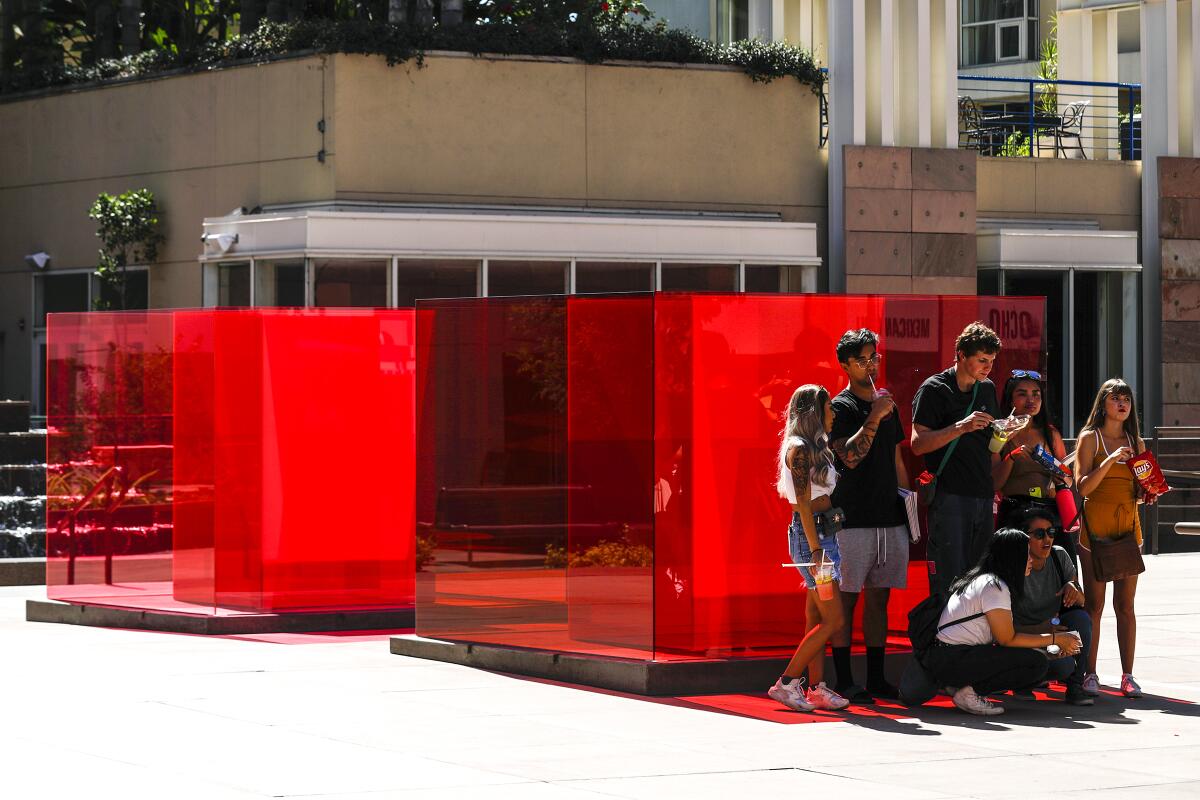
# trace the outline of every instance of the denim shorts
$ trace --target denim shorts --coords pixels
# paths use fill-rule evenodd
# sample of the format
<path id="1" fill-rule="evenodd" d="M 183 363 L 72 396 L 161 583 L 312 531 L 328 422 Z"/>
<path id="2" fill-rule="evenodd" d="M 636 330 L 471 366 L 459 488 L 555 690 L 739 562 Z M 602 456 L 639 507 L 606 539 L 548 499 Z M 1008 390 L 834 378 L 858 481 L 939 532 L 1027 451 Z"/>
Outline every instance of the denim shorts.
<path id="1" fill-rule="evenodd" d="M 789 550 L 793 563 L 804 563 L 812 560 L 812 554 L 807 541 L 799 513 L 793 512 L 792 520 L 788 530 Z M 830 534 L 818 537 L 819 543 L 833 563 L 833 574 L 834 580 L 840 583 L 841 579 L 840 562 L 840 556 L 835 532 Z M 797 568 L 804 578 L 805 584 L 808 589 L 816 589 L 816 583 L 808 568 Z"/>

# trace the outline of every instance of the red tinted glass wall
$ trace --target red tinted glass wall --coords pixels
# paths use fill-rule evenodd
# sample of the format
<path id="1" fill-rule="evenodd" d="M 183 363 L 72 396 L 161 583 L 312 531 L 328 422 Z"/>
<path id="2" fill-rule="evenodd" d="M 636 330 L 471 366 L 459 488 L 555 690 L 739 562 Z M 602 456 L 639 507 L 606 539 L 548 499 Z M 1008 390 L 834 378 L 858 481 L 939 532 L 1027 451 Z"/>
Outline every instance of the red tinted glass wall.
<path id="1" fill-rule="evenodd" d="M 146 429 L 144 408 L 130 406 L 120 364 L 150 362 L 111 358 L 85 374 L 73 364 L 95 362 L 97 353 L 162 353 L 153 364 L 156 407 L 167 419 L 153 445 L 165 454 L 156 499 L 171 519 L 170 536 L 160 536 L 152 574 L 120 582 L 98 572 L 83 584 L 67 533 L 51 557 L 51 598 L 195 613 L 333 610 L 405 606 L 413 601 L 413 547 L 412 536 L 414 320 L 412 310 L 270 310 L 168 311 L 150 315 L 158 327 L 139 323 L 129 314 L 52 315 L 49 329 L 51 394 L 51 428 L 85 432 L 65 438 L 71 447 L 51 445 L 51 472 L 79 457 L 93 460 L 115 436 L 118 457 L 129 464 L 131 431 Z M 120 423 L 98 427 L 85 412 L 92 394 L 123 410 Z M 138 554 L 119 547 L 103 555 L 117 572 L 134 569 Z M 80 517 L 78 492 L 64 494 L 60 517 Z M 111 519 L 126 514 L 124 504 L 106 512 Z"/>
<path id="2" fill-rule="evenodd" d="M 738 657 L 788 652 L 803 632 L 803 585 L 796 571 L 784 569 L 789 509 L 773 490 L 781 412 L 796 385 L 818 381 L 835 393 L 846 385 L 833 346 L 848 328 L 869 327 L 883 335 L 881 380 L 899 400 L 906 434 L 911 427 L 911 398 L 923 378 L 953 363 L 953 338 L 972 319 L 992 323 L 1007 340 L 995 374 L 1042 365 L 1042 300 L 1022 298 L 668 294 L 610 297 L 462 300 L 418 304 L 418 529 L 433 559 L 418 575 L 418 632 L 425 636 L 640 658 Z M 909 587 L 892 602 L 892 628 L 902 630 L 907 610 L 926 593 L 922 545 L 915 546 Z"/>
<path id="3" fill-rule="evenodd" d="M 173 513 L 173 326 L 170 312 L 97 312 L 85 314 L 49 314 L 47 322 L 47 589 L 53 599 L 153 606 L 170 596 Z"/>

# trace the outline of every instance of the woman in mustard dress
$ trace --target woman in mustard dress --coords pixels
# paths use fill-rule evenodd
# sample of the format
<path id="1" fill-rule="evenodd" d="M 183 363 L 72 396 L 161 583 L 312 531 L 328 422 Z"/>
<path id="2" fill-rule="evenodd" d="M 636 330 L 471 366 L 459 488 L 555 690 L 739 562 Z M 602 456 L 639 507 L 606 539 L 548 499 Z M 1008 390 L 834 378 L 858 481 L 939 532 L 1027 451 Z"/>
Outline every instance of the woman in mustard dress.
<path id="1" fill-rule="evenodd" d="M 1095 580 L 1091 565 L 1090 538 L 1116 538 L 1132 532 L 1140 546 L 1143 541 L 1138 512 L 1138 487 L 1126 462 L 1146 449 L 1140 433 L 1132 388 L 1121 379 L 1111 379 L 1102 384 L 1086 423 L 1077 436 L 1075 462 L 1080 494 L 1085 498 L 1079 548 L 1085 587 L 1086 605 L 1094 630 L 1082 689 L 1088 694 L 1099 695 L 1099 685 L 1096 669 L 1100 624 L 1106 593 L 1106 583 Z M 1138 575 L 1113 581 L 1113 604 L 1122 669 L 1121 690 L 1126 697 L 1139 697 L 1143 694 L 1132 674 L 1136 637 L 1134 602 Z"/>

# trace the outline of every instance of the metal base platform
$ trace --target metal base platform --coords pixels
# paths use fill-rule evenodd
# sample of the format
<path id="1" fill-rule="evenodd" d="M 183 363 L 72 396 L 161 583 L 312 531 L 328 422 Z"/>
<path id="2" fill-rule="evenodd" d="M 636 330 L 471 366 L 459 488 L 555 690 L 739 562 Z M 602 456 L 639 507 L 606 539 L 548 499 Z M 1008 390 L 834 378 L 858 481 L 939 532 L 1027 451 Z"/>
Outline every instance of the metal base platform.
<path id="1" fill-rule="evenodd" d="M 392 630 L 412 628 L 414 624 L 413 608 L 335 612 L 315 612 L 272 614 L 241 614 L 225 616 L 211 616 L 129 609 L 43 600 L 27 600 L 25 618 L 29 621 L 204 635 L 225 635 L 366 630 Z"/>
<path id="2" fill-rule="evenodd" d="M 684 696 L 752 692 L 763 692 L 772 685 L 788 663 L 789 658 L 740 658 L 673 661 L 646 661 L 495 645 L 444 641 L 408 635 L 390 638 L 390 650 L 392 654 L 457 664 L 483 669 L 588 686 L 646 696 Z M 896 685 L 910 656 L 909 652 L 889 652 L 886 657 L 885 672 L 889 680 Z M 855 676 L 865 677 L 865 655 L 855 654 L 854 659 Z"/>

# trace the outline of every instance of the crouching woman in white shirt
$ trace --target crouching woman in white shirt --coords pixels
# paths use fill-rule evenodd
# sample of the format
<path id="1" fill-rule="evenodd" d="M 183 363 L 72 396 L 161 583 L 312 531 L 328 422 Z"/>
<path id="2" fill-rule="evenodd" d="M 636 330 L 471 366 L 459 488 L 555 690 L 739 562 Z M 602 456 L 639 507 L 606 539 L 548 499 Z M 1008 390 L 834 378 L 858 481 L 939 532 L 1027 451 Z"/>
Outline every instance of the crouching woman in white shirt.
<path id="1" fill-rule="evenodd" d="M 950 687 L 955 707 L 968 713 L 987 716 L 1003 713 L 1003 707 L 986 699 L 987 694 L 1034 687 L 1043 680 L 1048 670 L 1047 648 L 1058 648 L 1066 655 L 1075 655 L 1080 648 L 1080 640 L 1070 632 L 1041 634 L 1015 633 L 1011 608 L 1013 599 L 1022 597 L 1025 576 L 1030 572 L 1029 540 L 1027 534 L 1008 527 L 994 533 L 979 563 L 953 583 L 947 604 L 940 617 L 937 638 L 925 657 L 924 665 L 939 685 Z"/>

